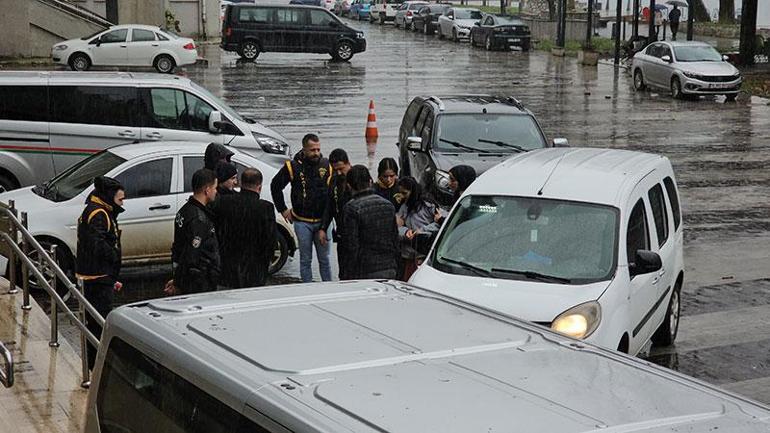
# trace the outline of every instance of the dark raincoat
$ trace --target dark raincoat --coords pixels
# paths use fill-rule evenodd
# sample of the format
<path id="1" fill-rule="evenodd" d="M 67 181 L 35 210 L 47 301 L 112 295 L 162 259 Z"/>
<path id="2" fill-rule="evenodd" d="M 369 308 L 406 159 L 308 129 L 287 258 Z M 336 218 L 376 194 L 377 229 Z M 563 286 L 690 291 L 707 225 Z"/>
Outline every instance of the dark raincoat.
<path id="1" fill-rule="evenodd" d="M 211 143 L 206 148 L 204 156 L 204 168 L 211 170 L 215 172 L 218 163 L 222 161 L 229 162 L 234 154 L 233 152 L 223 145 L 218 143 Z"/>

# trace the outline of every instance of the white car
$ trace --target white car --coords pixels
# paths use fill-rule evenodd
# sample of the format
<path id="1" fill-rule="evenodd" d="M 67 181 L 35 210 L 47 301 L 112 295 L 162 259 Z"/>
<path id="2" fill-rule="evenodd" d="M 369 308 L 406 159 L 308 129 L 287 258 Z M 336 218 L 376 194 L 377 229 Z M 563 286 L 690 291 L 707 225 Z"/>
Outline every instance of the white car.
<path id="1" fill-rule="evenodd" d="M 86 37 L 60 42 L 52 46 L 52 58 L 55 63 L 67 66 L 76 71 L 86 71 L 92 66 L 122 66 L 153 67 L 160 73 L 170 73 L 178 66 L 193 64 L 197 61 L 198 55 L 194 40 L 178 36 L 157 27 L 142 25 L 119 25 Z"/>
<path id="2" fill-rule="evenodd" d="M 120 145 L 106 149 L 78 163 L 43 185 L 24 188 L 0 194 L 0 201 L 7 203 L 12 199 L 19 211 L 27 212 L 30 232 L 46 248 L 53 244 L 57 245 L 57 259 L 66 274 L 73 276 L 77 242 L 77 221 L 83 210 L 87 198 L 92 189 L 93 178 L 103 175 L 115 178 L 123 184 L 126 194 L 124 205 L 125 212 L 119 216 L 123 261 L 124 265 L 135 265 L 170 262 L 175 215 L 191 194 L 191 179 L 194 172 L 202 167 L 206 144 L 183 142 L 156 142 Z M 270 266 L 271 273 L 280 269 L 298 245 L 292 226 L 276 213 L 279 234 L 276 247 L 276 254 Z M 269 185 L 278 169 L 230 147 L 234 154 L 232 158 L 240 174 L 247 167 L 257 168 L 263 173 L 263 198 L 270 200 Z"/>
<path id="3" fill-rule="evenodd" d="M 680 295 L 684 277 L 682 220 L 674 174 L 669 159 L 657 155 L 610 149 L 546 148 L 519 154 L 487 171 L 472 184 L 454 207 L 425 262 L 411 278 L 410 283 L 549 327 L 564 334 L 608 348 L 635 355 L 647 348 L 649 341 L 666 346 L 675 340 L 679 323 Z"/>
<path id="4" fill-rule="evenodd" d="M 461 39 L 469 39 L 473 26 L 483 18 L 483 14 L 479 9 L 465 8 L 450 8 L 445 14 L 439 17 L 437 25 L 437 34 L 440 40 L 447 37 L 458 43 Z"/>
<path id="5" fill-rule="evenodd" d="M 405 0 L 374 0 L 370 8 L 369 20 L 371 24 L 377 21 L 382 25 L 388 21 L 394 21 L 397 10 Z"/>
<path id="6" fill-rule="evenodd" d="M 403 27 L 404 31 L 410 29 L 412 24 L 412 19 L 419 9 L 428 4 L 427 2 L 421 1 L 405 1 L 397 10 L 394 19 L 394 27 L 396 28 Z"/>

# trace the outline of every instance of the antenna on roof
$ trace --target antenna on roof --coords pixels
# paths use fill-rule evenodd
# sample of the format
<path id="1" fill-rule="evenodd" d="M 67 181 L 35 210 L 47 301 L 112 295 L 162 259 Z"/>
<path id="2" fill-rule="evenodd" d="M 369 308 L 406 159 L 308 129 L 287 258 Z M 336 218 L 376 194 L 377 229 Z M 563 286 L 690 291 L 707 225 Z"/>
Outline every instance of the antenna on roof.
<path id="1" fill-rule="evenodd" d="M 564 152 L 559 159 L 552 169 L 545 181 L 539 190 L 538 189 L 537 195 L 540 196 L 543 194 L 543 190 L 556 170 L 563 159 L 566 156 L 567 152 Z"/>

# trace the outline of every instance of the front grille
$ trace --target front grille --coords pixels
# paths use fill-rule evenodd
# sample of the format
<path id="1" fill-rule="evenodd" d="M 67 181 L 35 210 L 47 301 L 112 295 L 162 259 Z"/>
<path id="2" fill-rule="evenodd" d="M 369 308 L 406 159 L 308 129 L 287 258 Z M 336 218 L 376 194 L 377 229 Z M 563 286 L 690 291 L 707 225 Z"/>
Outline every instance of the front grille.
<path id="1" fill-rule="evenodd" d="M 730 76 L 699 76 L 698 79 L 705 82 L 731 82 L 736 80 L 740 78 L 740 75 L 734 75 Z"/>

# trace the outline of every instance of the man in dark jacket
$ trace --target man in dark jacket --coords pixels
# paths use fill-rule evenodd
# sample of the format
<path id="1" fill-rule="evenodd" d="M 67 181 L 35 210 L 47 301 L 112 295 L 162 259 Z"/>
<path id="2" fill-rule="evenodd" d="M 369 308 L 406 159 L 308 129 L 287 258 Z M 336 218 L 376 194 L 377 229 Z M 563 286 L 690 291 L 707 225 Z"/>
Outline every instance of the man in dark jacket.
<path id="1" fill-rule="evenodd" d="M 334 149 L 329 156 L 329 161 L 332 167 L 334 174 L 331 181 L 331 185 L 329 189 L 328 200 L 322 219 L 321 229 L 319 232 L 319 238 L 322 245 L 326 245 L 328 241 L 327 233 L 331 222 L 335 222 L 336 228 L 333 232 L 333 239 L 337 244 L 337 253 L 339 273 L 340 280 L 346 279 L 346 273 L 345 268 L 348 262 L 344 254 L 342 234 L 340 229 L 343 227 L 343 210 L 346 203 L 350 200 L 351 194 L 351 190 L 346 179 L 346 175 L 352 167 L 347 154 L 343 149 Z"/>
<path id="2" fill-rule="evenodd" d="M 299 242 L 300 258 L 300 272 L 303 283 L 312 281 L 312 250 L 315 245 L 322 281 L 331 281 L 331 270 L 329 260 L 329 245 L 321 243 L 319 234 L 323 215 L 327 202 L 328 190 L 332 175 L 332 168 L 328 161 L 321 154 L 319 137 L 313 134 L 306 134 L 302 141 L 303 148 L 291 161 L 287 161 L 272 180 L 271 187 L 273 202 L 278 210 L 288 222 L 293 222 L 295 232 Z M 283 189 L 291 183 L 291 208 L 287 208 L 283 195 Z"/>
<path id="3" fill-rule="evenodd" d="M 218 183 L 217 190 L 219 199 L 223 196 L 236 193 L 235 188 L 237 185 L 237 170 L 235 164 L 228 162 L 220 161 L 216 167 L 216 174 Z"/>
<path id="4" fill-rule="evenodd" d="M 116 180 L 106 177 L 97 177 L 94 181 L 94 190 L 87 199 L 85 209 L 78 220 L 77 235 L 77 248 L 76 271 L 77 277 L 84 280 L 84 296 L 103 318 L 112 310 L 113 292 L 121 289 L 122 285 L 118 280 L 121 266 L 121 255 L 120 232 L 117 222 L 117 215 L 123 211 L 122 205 L 125 195 L 124 187 Z M 100 338 L 102 330 L 100 325 L 88 314 L 86 314 L 86 326 L 96 338 Z M 87 354 L 89 368 L 93 369 L 97 349 L 88 343 Z"/>
<path id="5" fill-rule="evenodd" d="M 193 174 L 192 179 L 193 194 L 177 213 L 175 221 L 174 239 L 172 247 L 172 259 L 174 271 L 173 279 L 166 284 L 165 293 L 170 294 L 182 293 L 184 294 L 211 291 L 216 291 L 220 275 L 220 262 L 219 249 L 212 211 L 206 206 L 216 198 L 217 190 L 217 180 L 214 172 L 207 169 L 200 169 Z"/>
<path id="6" fill-rule="evenodd" d="M 214 208 L 218 230 L 220 234 L 222 266 L 222 285 L 231 288 L 256 287 L 265 285 L 268 275 L 269 266 L 275 252 L 276 232 L 275 210 L 273 204 L 260 198 L 263 176 L 259 170 L 250 167 L 241 174 L 241 192 L 218 198 Z"/>
<path id="7" fill-rule="evenodd" d="M 347 179 L 352 191 L 352 197 L 344 209 L 344 225 L 343 234 L 345 254 L 349 261 L 346 272 L 349 279 L 391 279 L 397 276 L 397 258 L 399 254 L 399 239 L 395 216 L 395 208 L 389 201 L 376 194 L 371 188 L 372 182 L 368 169 L 362 165 L 355 165 L 348 174 Z"/>
<path id="8" fill-rule="evenodd" d="M 681 11 L 675 3 L 672 11 L 668 13 L 668 17 L 672 35 L 672 41 L 676 41 L 677 35 L 679 28 L 681 13 Z"/>

